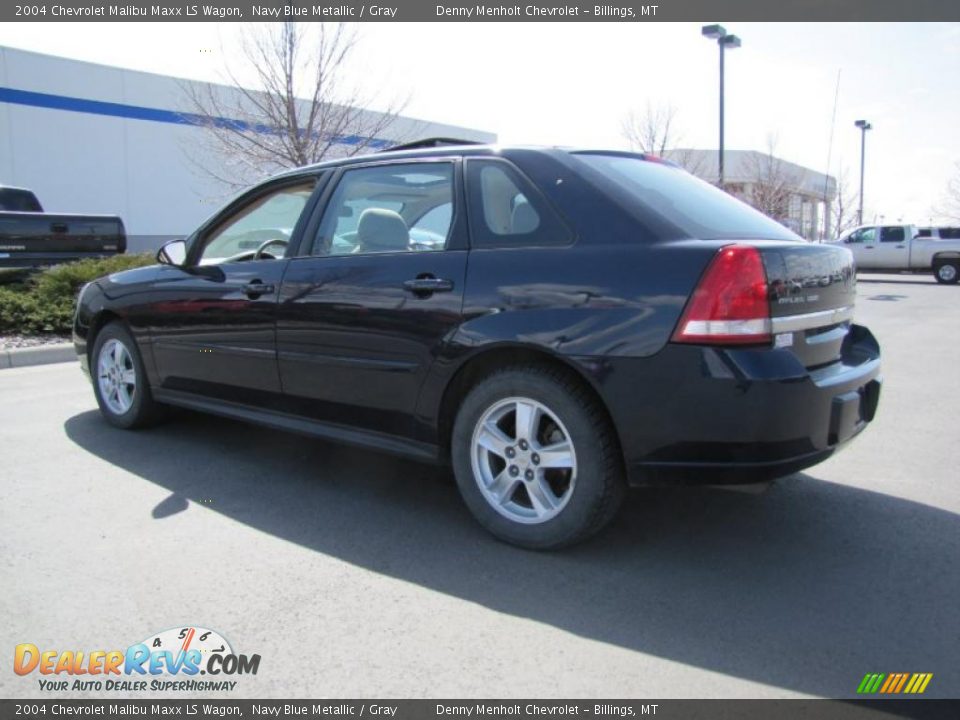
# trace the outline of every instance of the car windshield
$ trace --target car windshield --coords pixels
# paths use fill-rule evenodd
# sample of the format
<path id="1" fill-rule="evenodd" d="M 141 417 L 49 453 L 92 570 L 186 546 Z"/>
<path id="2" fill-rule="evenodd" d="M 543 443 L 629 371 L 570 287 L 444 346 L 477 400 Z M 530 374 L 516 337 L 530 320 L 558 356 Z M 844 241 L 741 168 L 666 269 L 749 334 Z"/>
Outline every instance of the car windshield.
<path id="1" fill-rule="evenodd" d="M 795 241 L 802 239 L 782 225 L 710 184 L 671 164 L 627 156 L 592 153 L 576 153 L 577 157 L 628 193 L 631 201 L 638 203 L 647 211 L 658 215 L 694 239 L 761 239 Z"/>

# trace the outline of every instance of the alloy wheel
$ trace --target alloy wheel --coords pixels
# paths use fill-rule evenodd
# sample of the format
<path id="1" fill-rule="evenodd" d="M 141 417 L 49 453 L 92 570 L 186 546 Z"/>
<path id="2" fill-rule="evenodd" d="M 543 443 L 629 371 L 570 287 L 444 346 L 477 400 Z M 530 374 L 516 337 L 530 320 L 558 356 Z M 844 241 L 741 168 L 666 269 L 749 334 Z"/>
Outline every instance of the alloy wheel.
<path id="1" fill-rule="evenodd" d="M 576 452 L 569 433 L 555 413 L 542 403 L 529 398 L 512 397 L 497 402 L 487 409 L 476 424 L 472 438 L 471 451 L 474 477 L 485 500 L 500 514 L 513 521 L 528 524 L 543 523 L 557 516 L 569 501 L 575 486 L 577 474 Z"/>
<path id="2" fill-rule="evenodd" d="M 109 410 L 116 415 L 123 415 L 129 411 L 133 403 L 137 385 L 136 371 L 132 355 L 125 345 L 119 340 L 112 338 L 104 343 L 100 350 L 97 365 L 97 376 L 101 397 Z"/>

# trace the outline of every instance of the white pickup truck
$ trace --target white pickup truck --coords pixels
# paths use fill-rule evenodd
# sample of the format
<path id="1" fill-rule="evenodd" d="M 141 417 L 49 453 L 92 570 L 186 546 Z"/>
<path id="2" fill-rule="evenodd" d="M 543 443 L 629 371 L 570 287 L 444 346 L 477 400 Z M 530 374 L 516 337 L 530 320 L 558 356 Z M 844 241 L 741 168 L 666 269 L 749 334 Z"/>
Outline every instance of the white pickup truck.
<path id="1" fill-rule="evenodd" d="M 960 239 L 936 239 L 927 234 L 921 234 L 915 225 L 865 225 L 850 230 L 840 236 L 834 243 L 845 245 L 853 254 L 858 270 L 899 272 L 904 271 L 931 271 L 938 282 L 946 284 L 956 284 L 960 278 Z"/>

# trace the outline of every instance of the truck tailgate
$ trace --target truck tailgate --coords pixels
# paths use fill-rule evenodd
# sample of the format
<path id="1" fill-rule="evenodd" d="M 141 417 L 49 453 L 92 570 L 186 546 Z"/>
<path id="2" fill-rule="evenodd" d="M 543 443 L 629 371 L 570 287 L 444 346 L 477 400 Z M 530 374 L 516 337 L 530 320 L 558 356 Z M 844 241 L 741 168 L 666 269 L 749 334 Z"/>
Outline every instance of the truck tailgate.
<path id="1" fill-rule="evenodd" d="M 0 266 L 24 266 L 48 264 L 86 257 L 98 257 L 122 253 L 126 250 L 126 238 L 123 223 L 119 217 L 111 216 L 53 214 L 43 213 L 1 212 L 0 217 Z"/>

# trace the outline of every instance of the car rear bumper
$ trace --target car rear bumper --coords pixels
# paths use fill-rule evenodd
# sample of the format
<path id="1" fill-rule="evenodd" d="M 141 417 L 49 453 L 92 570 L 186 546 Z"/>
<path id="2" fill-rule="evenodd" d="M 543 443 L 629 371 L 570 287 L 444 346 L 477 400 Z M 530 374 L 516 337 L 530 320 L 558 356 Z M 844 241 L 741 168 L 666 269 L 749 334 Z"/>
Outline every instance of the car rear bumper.
<path id="1" fill-rule="evenodd" d="M 853 324 L 845 340 L 840 361 L 810 371 L 788 350 L 764 349 L 728 349 L 670 344 L 651 358 L 617 359 L 596 362 L 591 368 L 619 433 L 630 484 L 691 483 L 753 483 L 791 474 L 822 461 L 864 429 L 876 413 L 881 387 L 879 346 L 868 329 Z"/>

